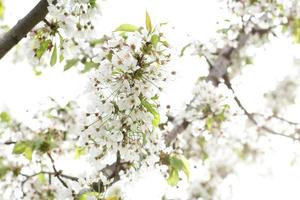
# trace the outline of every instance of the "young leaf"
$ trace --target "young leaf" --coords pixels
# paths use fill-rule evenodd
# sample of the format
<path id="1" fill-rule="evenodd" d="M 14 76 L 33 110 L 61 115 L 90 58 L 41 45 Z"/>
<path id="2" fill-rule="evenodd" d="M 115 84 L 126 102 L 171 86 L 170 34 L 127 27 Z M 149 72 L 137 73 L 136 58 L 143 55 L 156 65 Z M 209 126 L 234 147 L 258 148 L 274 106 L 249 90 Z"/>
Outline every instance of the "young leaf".
<path id="1" fill-rule="evenodd" d="M 96 0 L 89 0 L 89 3 L 93 9 L 94 8 L 96 7 Z"/>
<path id="2" fill-rule="evenodd" d="M 4 12 L 4 7 L 3 2 L 4 1 L 0 0 L 0 18 L 3 18 Z"/>
<path id="3" fill-rule="evenodd" d="M 213 122 L 213 118 L 212 117 L 209 117 L 206 119 L 205 128 L 209 131 L 213 130 L 212 129 Z"/>
<path id="4" fill-rule="evenodd" d="M 3 164 L 3 159 L 4 158 L 0 157 L 0 179 L 4 177 L 10 169 L 6 166 Z"/>
<path id="5" fill-rule="evenodd" d="M 77 159 L 81 156 L 85 154 L 85 149 L 81 147 L 76 147 L 75 151 L 75 155 L 74 158 Z"/>
<path id="6" fill-rule="evenodd" d="M 92 197 L 100 197 L 101 196 L 100 193 L 96 192 L 92 192 L 88 191 L 90 192 L 86 192 L 80 195 L 79 200 L 86 200 L 91 198 Z"/>
<path id="7" fill-rule="evenodd" d="M 171 168 L 170 171 L 169 176 L 167 180 L 168 184 L 172 186 L 176 186 L 179 181 L 179 177 L 178 170 L 174 168 Z"/>
<path id="8" fill-rule="evenodd" d="M 142 105 L 146 108 L 146 110 L 152 114 L 154 118 L 152 122 L 153 126 L 158 127 L 158 126 L 160 122 L 160 118 L 159 114 L 156 110 L 154 105 L 150 104 L 149 102 L 144 99 L 141 101 Z"/>
<path id="9" fill-rule="evenodd" d="M 27 147 L 27 146 L 26 142 L 22 142 L 24 141 L 20 142 L 19 142 L 15 144 L 13 150 L 13 154 L 20 154 L 24 153 L 24 152 Z"/>
<path id="10" fill-rule="evenodd" d="M 155 34 L 153 36 L 152 34 L 151 41 L 152 45 L 155 47 L 156 47 L 158 42 L 159 42 L 159 36 Z"/>
<path id="11" fill-rule="evenodd" d="M 56 64 L 57 60 L 57 49 L 56 44 L 53 49 L 52 55 L 51 56 L 50 65 L 53 66 Z"/>
<path id="12" fill-rule="evenodd" d="M 106 40 L 105 38 L 100 38 L 102 39 L 95 39 L 89 42 L 90 44 L 90 46 L 94 47 L 99 44 L 103 44 Z"/>
<path id="13" fill-rule="evenodd" d="M 139 28 L 139 27 L 129 24 L 123 24 L 121 25 L 113 31 L 116 32 L 121 31 L 126 32 L 134 32 L 138 30 Z"/>
<path id="14" fill-rule="evenodd" d="M 114 195 L 112 196 L 106 197 L 105 200 L 119 200 L 119 197 Z"/>
<path id="15" fill-rule="evenodd" d="M 189 180 L 190 175 L 189 166 L 188 162 L 184 156 L 174 155 L 172 156 L 170 156 L 170 166 L 178 171 L 183 171 Z"/>
<path id="16" fill-rule="evenodd" d="M 31 161 L 32 160 L 32 156 L 33 150 L 30 146 L 27 146 L 25 149 L 25 150 L 23 154 L 25 157 L 26 158 Z"/>
<path id="17" fill-rule="evenodd" d="M 66 65 L 64 67 L 64 71 L 66 71 L 70 69 L 72 67 L 77 64 L 78 60 L 79 59 L 71 59 L 66 61 Z"/>
<path id="18" fill-rule="evenodd" d="M 190 170 L 188 161 L 184 156 L 180 156 L 180 158 L 182 162 L 183 166 L 182 170 L 185 174 L 188 180 L 190 176 Z"/>
<path id="19" fill-rule="evenodd" d="M 37 48 L 36 54 L 37 58 L 38 58 L 40 59 L 44 53 L 45 53 L 49 46 L 51 42 L 51 40 L 46 40 L 42 42 L 41 43 L 38 49 Z"/>
<path id="20" fill-rule="evenodd" d="M 91 61 L 90 62 L 86 62 L 84 65 L 84 68 L 82 72 L 83 73 L 90 71 L 92 68 L 98 68 L 99 66 L 99 64 L 97 63 L 95 63 Z"/>
<path id="21" fill-rule="evenodd" d="M 9 168 L 8 167 L 3 165 L 0 163 L 0 181 L 1 179 L 2 178 L 6 175 L 9 170 Z"/>
<path id="22" fill-rule="evenodd" d="M 37 176 L 39 182 L 42 184 L 45 184 L 46 182 L 45 174 L 41 173 Z"/>
<path id="23" fill-rule="evenodd" d="M 8 113 L 6 112 L 1 112 L 0 115 L 0 121 L 6 123 L 10 122 L 10 117 Z"/>
<path id="24" fill-rule="evenodd" d="M 152 25 L 150 17 L 147 11 L 146 13 L 146 28 L 148 31 L 149 32 L 153 31 L 152 30 Z"/>

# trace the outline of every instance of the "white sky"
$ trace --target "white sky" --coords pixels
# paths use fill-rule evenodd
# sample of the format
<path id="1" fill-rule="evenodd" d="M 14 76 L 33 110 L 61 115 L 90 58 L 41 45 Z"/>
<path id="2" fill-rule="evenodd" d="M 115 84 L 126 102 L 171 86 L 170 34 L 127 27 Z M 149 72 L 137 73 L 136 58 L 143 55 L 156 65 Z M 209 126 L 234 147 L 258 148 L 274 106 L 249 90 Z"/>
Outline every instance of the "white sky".
<path id="1" fill-rule="evenodd" d="M 222 13 L 218 11 L 217 3 L 213 0 L 107 0 L 103 3 L 102 10 L 103 16 L 97 25 L 102 33 L 108 34 L 120 24 L 125 23 L 143 25 L 146 10 L 150 13 L 153 23 L 168 22 L 172 28 L 168 35 L 174 47 L 179 49 L 189 42 L 197 39 L 204 41 L 214 35 L 216 26 L 215 22 L 222 17 Z M 26 62 L 11 64 L 8 56 L 0 61 L 0 108 L 9 110 L 17 119 L 28 120 L 27 110 L 34 113 L 49 96 L 65 101 L 77 98 L 84 89 L 85 77 L 77 74 L 75 70 L 62 73 L 62 66 L 57 66 L 46 69 L 42 76 L 36 77 Z M 264 200 L 268 199 L 277 200 L 287 199 L 292 200 L 300 200 L 300 192 L 297 187 L 300 183 L 300 170 L 290 167 L 289 163 L 285 162 L 293 147 L 280 146 L 277 153 L 269 157 L 269 162 L 274 166 L 275 174 L 271 176 L 262 176 L 255 166 L 241 167 L 241 174 L 233 199 L 240 200 Z M 239 84 L 238 93 L 249 109 L 257 109 L 261 103 L 260 95 L 267 89 L 274 85 L 274 80 L 280 80 L 293 66 L 293 56 L 299 51 L 299 47 L 291 46 L 288 41 L 275 41 L 272 45 L 261 50 L 255 61 L 255 66 L 250 67 L 245 70 L 245 76 L 236 79 L 235 83 Z M 172 63 L 177 72 L 178 76 L 171 84 L 163 98 L 163 102 L 173 104 L 175 109 L 179 109 L 183 102 L 188 99 L 194 83 L 197 77 L 205 72 L 205 65 L 198 57 L 186 56 L 184 58 L 178 59 Z M 8 24 L 12 25 L 23 16 L 36 4 L 39 0 L 6 0 L 7 12 L 5 17 L 9 19 Z M 294 114 L 296 121 L 298 116 Z"/>

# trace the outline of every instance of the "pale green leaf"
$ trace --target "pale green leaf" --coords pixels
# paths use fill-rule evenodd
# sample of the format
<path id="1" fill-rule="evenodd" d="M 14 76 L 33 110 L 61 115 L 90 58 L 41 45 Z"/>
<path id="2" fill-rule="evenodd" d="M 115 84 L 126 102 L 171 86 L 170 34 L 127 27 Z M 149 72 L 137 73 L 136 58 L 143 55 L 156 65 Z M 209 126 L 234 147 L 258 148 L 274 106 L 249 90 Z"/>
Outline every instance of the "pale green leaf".
<path id="1" fill-rule="evenodd" d="M 155 47 L 156 47 L 158 42 L 159 42 L 159 36 L 157 34 L 153 34 L 155 35 L 152 35 L 151 40 L 152 45 Z"/>
<path id="2" fill-rule="evenodd" d="M 84 68 L 82 72 L 84 73 L 89 71 L 93 68 L 98 68 L 99 66 L 99 64 L 97 63 L 95 63 L 91 61 L 89 62 L 84 63 Z"/>
<path id="3" fill-rule="evenodd" d="M 80 147 L 76 147 L 75 151 L 75 155 L 74 158 L 77 159 L 86 153 L 85 150 L 85 148 Z"/>
<path id="4" fill-rule="evenodd" d="M 96 0 L 89 0 L 89 3 L 93 9 L 94 8 L 96 7 Z"/>
<path id="5" fill-rule="evenodd" d="M 152 25 L 150 17 L 147 11 L 146 13 L 146 28 L 148 31 L 149 32 L 153 31 L 152 30 Z"/>
<path id="6" fill-rule="evenodd" d="M 56 64 L 57 60 L 57 49 L 56 44 L 53 49 L 52 55 L 51 56 L 50 65 L 53 66 Z"/>
<path id="7" fill-rule="evenodd" d="M 171 168 L 169 174 L 169 176 L 167 180 L 168 184 L 172 186 L 176 186 L 179 181 L 179 177 L 178 170 L 174 169 L 176 168 Z"/>
<path id="8" fill-rule="evenodd" d="M 68 70 L 77 64 L 78 60 L 79 59 L 71 59 L 66 61 L 66 65 L 64 67 L 64 71 L 67 71 Z"/>
<path id="9" fill-rule="evenodd" d="M 9 123 L 11 119 L 10 120 L 10 115 L 6 112 L 1 112 L 0 115 L 0 121 L 5 123 Z"/>
<path id="10" fill-rule="evenodd" d="M 25 150 L 23 154 L 25 157 L 26 158 L 31 161 L 32 159 L 33 150 L 32 147 L 28 146 L 25 148 Z"/>
<path id="11" fill-rule="evenodd" d="M 24 141 L 20 142 L 19 142 L 15 144 L 13 150 L 13 154 L 20 154 L 24 153 L 25 149 L 26 151 L 27 146 L 26 142 L 22 142 Z"/>
<path id="12" fill-rule="evenodd" d="M 176 169 L 178 171 L 183 171 L 189 180 L 190 174 L 189 165 L 187 159 L 183 156 L 177 155 L 173 155 L 169 157 L 170 161 L 169 159 L 170 163 L 170 165 L 171 167 Z"/>
<path id="13" fill-rule="evenodd" d="M 126 32 L 134 32 L 138 30 L 139 28 L 139 27 L 129 24 L 123 24 L 121 25 L 113 31 L 117 32 L 119 31 Z"/>
<path id="14" fill-rule="evenodd" d="M 10 169 L 8 167 L 1 164 L 0 165 L 0 179 L 4 177 Z"/>
<path id="15" fill-rule="evenodd" d="M 0 18 L 3 18 L 4 12 L 4 7 L 3 2 L 4 1 L 0 0 Z"/>
<path id="16" fill-rule="evenodd" d="M 153 126 L 158 127 L 158 126 L 160 122 L 160 116 L 158 112 L 156 110 L 155 105 L 150 104 L 147 100 L 143 99 L 141 102 L 144 107 L 145 107 L 147 111 L 151 113 L 153 116 L 154 117 L 152 122 Z"/>
<path id="17" fill-rule="evenodd" d="M 42 56 L 46 51 L 51 43 L 51 40 L 46 40 L 41 42 L 39 47 L 36 51 L 36 57 L 40 59 Z"/>
<path id="18" fill-rule="evenodd" d="M 37 177 L 39 182 L 42 184 L 45 184 L 46 183 L 46 179 L 44 174 L 42 173 L 40 173 Z"/>

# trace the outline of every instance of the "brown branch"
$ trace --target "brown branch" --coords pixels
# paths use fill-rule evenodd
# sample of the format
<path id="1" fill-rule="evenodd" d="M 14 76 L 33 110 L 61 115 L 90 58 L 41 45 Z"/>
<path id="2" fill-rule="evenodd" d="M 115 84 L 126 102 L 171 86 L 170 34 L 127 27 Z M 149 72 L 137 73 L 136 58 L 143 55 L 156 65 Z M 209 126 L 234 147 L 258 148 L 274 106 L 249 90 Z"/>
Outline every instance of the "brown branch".
<path id="1" fill-rule="evenodd" d="M 1 37 L 0 40 L 0 59 L 4 57 L 15 45 L 19 43 L 19 42 L 22 38 L 26 37 L 27 33 L 32 30 L 35 26 L 45 18 L 48 13 L 48 8 L 47 10 L 48 5 L 48 1 L 46 0 L 40 0 L 40 1 L 23 19 L 19 20 L 15 26 Z"/>
<path id="2" fill-rule="evenodd" d="M 300 122 L 295 122 L 282 117 L 278 116 L 274 114 L 269 116 L 261 114 L 262 113 L 252 113 L 250 114 L 260 116 L 266 119 L 267 120 L 276 119 L 280 121 L 284 122 L 291 125 L 298 126 L 300 125 Z"/>
<path id="3" fill-rule="evenodd" d="M 61 182 L 64 187 L 68 188 L 68 185 L 64 182 L 66 181 L 62 180 L 61 175 L 62 177 L 62 170 L 59 170 L 59 171 L 56 169 L 55 162 L 53 158 L 50 153 L 47 153 L 47 154 L 51 161 L 52 165 L 52 167 L 55 173 L 54 176 L 58 178 L 57 179 Z"/>
<path id="4" fill-rule="evenodd" d="M 228 74 L 223 75 L 224 83 L 232 92 L 234 96 L 234 99 L 237 104 L 243 111 L 248 118 L 253 124 L 257 126 L 257 128 L 265 131 L 274 135 L 276 135 L 288 138 L 294 140 L 298 140 L 295 137 L 278 132 L 265 125 L 259 125 L 259 123 L 255 120 L 254 115 L 253 113 L 248 112 L 246 108 L 243 105 L 235 93 L 235 90 L 234 90 L 230 81 L 228 77 Z M 282 119 L 284 118 L 279 118 Z"/>
<path id="5" fill-rule="evenodd" d="M 209 73 L 207 77 L 206 76 L 206 81 L 211 81 L 216 87 L 220 83 L 220 79 L 224 77 L 227 73 L 227 69 L 232 63 L 232 55 L 239 52 L 246 44 L 249 39 L 252 35 L 259 34 L 260 36 L 271 33 L 274 27 L 271 27 L 266 29 L 262 29 L 258 27 L 253 28 L 249 33 L 245 33 L 244 26 L 243 30 L 242 28 L 237 38 L 238 46 L 234 47 L 227 45 L 217 52 L 217 57 L 212 63 L 205 54 L 204 56 L 209 66 Z M 169 145 L 176 139 L 177 135 L 184 131 L 188 126 L 190 122 L 184 120 L 175 126 L 166 136 L 166 144 Z M 195 100 L 195 96 L 187 106 L 186 111 L 190 110 L 190 104 Z M 248 113 L 251 121 L 254 122 L 254 118 Z M 269 129 L 266 127 L 262 127 L 260 128 Z M 243 109 L 246 114 L 247 110 Z M 281 133 L 275 133 L 279 135 Z M 240 105 L 243 105 L 240 103 L 239 101 Z"/>

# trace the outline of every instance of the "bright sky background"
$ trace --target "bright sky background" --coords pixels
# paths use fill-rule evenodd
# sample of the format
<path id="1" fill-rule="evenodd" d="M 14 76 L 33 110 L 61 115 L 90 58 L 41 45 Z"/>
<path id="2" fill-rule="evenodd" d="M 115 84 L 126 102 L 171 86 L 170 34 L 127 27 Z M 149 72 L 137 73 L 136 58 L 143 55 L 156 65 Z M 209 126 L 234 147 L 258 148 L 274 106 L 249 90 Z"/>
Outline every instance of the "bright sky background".
<path id="1" fill-rule="evenodd" d="M 175 49 L 179 50 L 187 43 L 196 40 L 205 41 L 215 33 L 216 21 L 222 18 L 222 12 L 219 12 L 216 0 L 107 0 L 103 3 L 102 10 L 103 16 L 97 25 L 99 30 L 108 34 L 120 24 L 125 23 L 143 25 L 146 10 L 150 13 L 153 23 L 168 22 L 170 26 L 168 35 Z M 62 73 L 62 66 L 55 66 L 44 71 L 42 76 L 36 77 L 31 68 L 25 61 L 13 65 L 10 61 L 10 55 L 0 61 L 0 109 L 10 111 L 15 118 L 27 121 L 30 115 L 41 108 L 49 96 L 57 99 L 62 102 L 78 98 L 84 89 L 86 77 L 78 74 L 75 69 Z M 267 162 L 272 168 L 275 174 L 269 175 L 261 171 L 255 166 L 241 166 L 239 179 L 232 199 L 239 200 L 265 200 L 269 199 L 276 200 L 300 200 L 300 171 L 297 167 L 291 167 L 287 161 L 293 152 L 300 149 L 287 142 L 278 144 L 275 153 L 269 156 Z M 284 78 L 285 74 L 298 72 L 294 65 L 294 59 L 299 51 L 299 47 L 291 45 L 289 41 L 283 40 L 278 40 L 258 51 L 258 55 L 255 59 L 255 65 L 245 69 L 245 75 L 241 78 L 234 79 L 234 83 L 239 84 L 238 94 L 249 110 L 256 109 L 262 105 L 260 96 L 266 90 L 273 87 L 275 82 Z M 178 76 L 171 84 L 162 97 L 163 102 L 173 105 L 174 109 L 179 109 L 183 102 L 189 99 L 194 82 L 199 75 L 205 73 L 205 63 L 195 56 L 186 56 L 176 60 L 172 63 L 177 72 Z M 39 0 L 5 0 L 6 15 L 9 25 L 13 25 L 36 4 Z M 294 112 L 290 112 L 296 122 L 300 111 L 296 106 Z"/>

